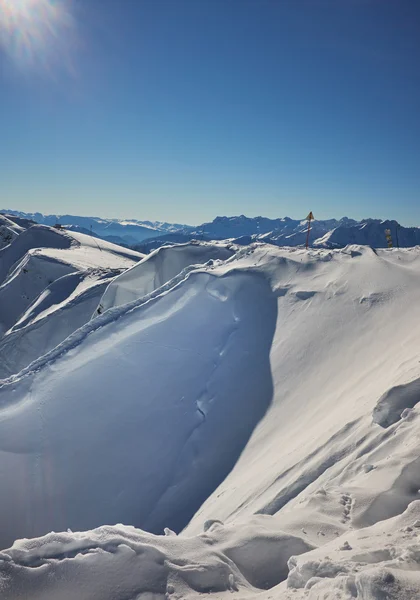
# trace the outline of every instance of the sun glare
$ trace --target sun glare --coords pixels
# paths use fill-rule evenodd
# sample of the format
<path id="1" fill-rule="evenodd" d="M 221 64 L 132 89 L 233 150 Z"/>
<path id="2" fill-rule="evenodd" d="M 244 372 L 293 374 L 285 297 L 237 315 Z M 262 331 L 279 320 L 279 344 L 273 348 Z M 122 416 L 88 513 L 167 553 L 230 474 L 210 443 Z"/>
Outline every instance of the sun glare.
<path id="1" fill-rule="evenodd" d="M 6 52 L 14 59 L 20 63 L 32 66 L 36 65 L 50 68 L 53 62 L 64 60 L 69 67 L 69 34 L 73 27 L 73 21 L 69 9 L 68 0 L 0 0 L 0 43 Z"/>

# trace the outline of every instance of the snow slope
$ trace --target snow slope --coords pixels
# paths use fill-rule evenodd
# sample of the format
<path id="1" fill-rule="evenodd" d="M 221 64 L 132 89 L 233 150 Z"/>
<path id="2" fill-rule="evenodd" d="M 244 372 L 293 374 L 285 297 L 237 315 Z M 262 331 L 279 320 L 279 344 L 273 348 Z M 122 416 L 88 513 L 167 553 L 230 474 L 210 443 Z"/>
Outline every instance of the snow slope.
<path id="1" fill-rule="evenodd" d="M 200 265 L 215 260 L 226 260 L 234 254 L 235 247 L 230 244 L 189 243 L 185 244 L 159 248 L 139 263 L 123 273 L 109 284 L 97 310 L 98 314 L 110 308 L 131 302 L 152 292 L 174 278 L 186 268 Z"/>
<path id="2" fill-rule="evenodd" d="M 191 598 L 210 593 L 216 598 L 340 600 L 413 600 L 420 597 L 420 397 L 419 330 L 416 326 L 420 316 L 420 248 L 376 251 L 366 246 L 349 246 L 341 250 L 305 250 L 259 244 L 244 248 L 225 261 L 182 272 L 146 296 L 108 310 L 73 333 L 61 345 L 0 385 L 0 414 L 0 546 L 7 547 L 16 537 L 47 536 L 18 542 L 0 555 L 0 580 L 6 600 L 22 597 L 72 599 L 76 584 L 80 600 Z M 179 530 L 188 523 L 181 535 L 156 536 L 126 526 L 134 525 L 159 533 L 165 527 Z M 78 533 L 47 534 L 49 530 L 84 529 L 121 522 L 125 525 Z"/>
<path id="3" fill-rule="evenodd" d="M 221 274 L 198 271 L 163 295 L 114 309 L 81 328 L 50 353 L 1 385 L 0 392 L 0 471 L 8 491 L 0 496 L 0 542 L 3 547 L 18 537 L 27 537 L 65 528 L 85 528 L 121 520 L 158 531 L 166 525 L 181 529 L 201 503 L 223 479 L 235 463 L 256 423 L 263 415 L 271 400 L 272 386 L 268 356 L 275 323 L 276 301 L 265 278 L 247 273 Z"/>
<path id="4" fill-rule="evenodd" d="M 34 226 L 25 231 L 14 240 L 14 243 L 7 246 L 0 251 L 0 283 L 4 281 L 13 266 L 23 259 L 28 252 L 36 248 L 53 248 L 68 249 L 72 244 L 72 239 L 70 236 L 51 228 L 43 226 Z"/>
<path id="5" fill-rule="evenodd" d="M 0 367 L 0 377 L 14 373 L 47 350 L 52 348 L 90 318 L 107 283 L 122 271 L 142 259 L 143 255 L 82 234 L 65 232 L 44 226 L 34 226 L 21 232 L 12 243 L 0 251 L 0 337 Z M 43 317 L 43 323 L 32 327 L 34 320 Z M 52 321 L 46 318 L 53 312 L 57 313 Z M 65 309 L 65 313 L 60 314 L 61 309 Z"/>
<path id="6" fill-rule="evenodd" d="M 41 356 L 54 348 L 73 332 L 87 322 L 96 308 L 107 285 L 119 274 L 121 270 L 93 269 L 75 271 L 60 277 L 44 289 L 15 324 L 5 334 L 0 341 L 0 378 L 5 378 L 19 371 Z"/>
<path id="7" fill-rule="evenodd" d="M 18 225 L 4 215 L 0 213 L 0 249 L 10 244 L 20 233 L 24 231 L 24 228 Z"/>

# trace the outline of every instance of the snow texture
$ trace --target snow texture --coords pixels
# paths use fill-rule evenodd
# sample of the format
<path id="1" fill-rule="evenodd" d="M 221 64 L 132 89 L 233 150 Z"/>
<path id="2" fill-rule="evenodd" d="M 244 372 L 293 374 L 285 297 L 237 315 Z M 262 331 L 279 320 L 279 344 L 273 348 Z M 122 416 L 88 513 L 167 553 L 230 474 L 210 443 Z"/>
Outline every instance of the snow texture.
<path id="1" fill-rule="evenodd" d="M 126 271 L 114 280 L 108 287 L 98 307 L 98 314 L 110 308 L 131 302 L 152 292 L 174 278 L 185 269 L 193 265 L 197 266 L 215 260 L 225 260 L 234 254 L 233 245 L 197 243 L 190 243 L 171 247 L 162 247 L 150 254 L 142 261 Z"/>
<path id="2" fill-rule="evenodd" d="M 63 252 L 71 253 L 70 272 L 55 278 L 53 287 L 37 296 L 4 337 L 17 336 L 5 353 L 16 351 L 7 370 L 14 374 L 0 383 L 0 546 L 7 549 L 0 553 L 0 590 L 4 600 L 37 599 L 125 600 L 194 599 L 201 597 L 273 600 L 417 600 L 420 596 L 420 416 L 419 389 L 420 248 L 383 250 L 356 244 L 339 249 L 280 248 L 258 243 L 197 266 L 189 244 L 159 251 L 110 283 L 116 293 L 101 315 L 81 325 L 57 345 L 44 343 L 52 330 L 47 324 L 36 339 L 36 327 L 45 322 L 59 329 L 61 312 L 76 315 L 83 294 L 102 287 L 113 269 L 133 265 L 128 256 L 84 246 L 79 234 L 66 233 L 67 248 L 47 248 L 43 254 L 63 265 Z M 45 352 L 23 360 L 25 329 L 32 346 L 45 346 Z M 92 269 L 100 253 L 104 278 L 95 273 L 91 286 L 79 271 Z M 21 274 L 27 249 L 10 273 Z M 206 258 L 211 246 L 199 243 L 200 250 Z M 25 232 L 1 252 L 12 249 Z"/>
<path id="3" fill-rule="evenodd" d="M 65 339 L 71 333 L 89 320 L 107 284 L 128 267 L 142 259 L 143 255 L 88 236 L 36 225 L 25 230 L 21 227 L 17 238 L 0 252 L 0 377 L 6 377 L 18 371 Z"/>
<path id="4" fill-rule="evenodd" d="M 166 526 L 180 530 L 200 505 L 232 468 L 256 424 L 266 411 L 272 396 L 269 354 L 276 318 L 276 301 L 265 278 L 248 273 L 219 275 L 197 272 L 162 296 L 149 301 L 114 309 L 84 326 L 55 349 L 4 383 L 0 389 L 0 462 L 3 480 L 7 482 L 7 493 L 0 497 L 0 543 L 4 546 L 18 537 L 34 536 L 68 527 L 80 529 L 123 520 L 159 533 Z M 78 499 L 83 488 L 83 503 Z"/>

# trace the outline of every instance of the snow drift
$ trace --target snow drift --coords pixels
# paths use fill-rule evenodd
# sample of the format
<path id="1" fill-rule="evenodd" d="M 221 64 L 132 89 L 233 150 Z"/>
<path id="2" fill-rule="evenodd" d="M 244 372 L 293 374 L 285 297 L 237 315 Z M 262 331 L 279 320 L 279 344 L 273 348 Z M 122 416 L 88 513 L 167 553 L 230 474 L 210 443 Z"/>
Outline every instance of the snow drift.
<path id="1" fill-rule="evenodd" d="M 7 482 L 7 493 L 0 497 L 0 543 L 5 546 L 18 537 L 34 536 L 68 527 L 82 529 L 102 524 L 123 521 L 160 532 L 166 526 L 180 530 L 200 505 L 232 468 L 257 422 L 263 415 L 271 401 L 272 385 L 268 358 L 276 317 L 276 301 L 265 278 L 251 273 L 215 274 L 197 272 L 168 292 L 149 301 L 109 311 L 80 329 L 54 350 L 11 379 L 5 381 L 0 389 L 0 465 L 3 482 Z"/>
<path id="2" fill-rule="evenodd" d="M 205 263 L 214 260 L 226 260 L 234 254 L 234 246 L 212 243 L 190 243 L 177 245 L 170 247 L 162 247 L 150 254 L 142 261 L 116 278 L 108 287 L 98 307 L 98 314 L 110 308 L 131 302 L 142 297 L 160 287 L 175 277 L 188 267 Z"/>

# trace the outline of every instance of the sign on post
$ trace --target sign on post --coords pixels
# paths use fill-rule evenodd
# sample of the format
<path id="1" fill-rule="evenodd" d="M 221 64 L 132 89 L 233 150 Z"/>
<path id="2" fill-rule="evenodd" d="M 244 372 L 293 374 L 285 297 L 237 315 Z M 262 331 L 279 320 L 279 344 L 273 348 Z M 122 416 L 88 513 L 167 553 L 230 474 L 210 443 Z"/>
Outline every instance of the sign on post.
<path id="1" fill-rule="evenodd" d="M 388 248 L 392 248 L 393 246 L 392 238 L 391 234 L 391 230 L 390 229 L 386 229 L 385 232 L 385 234 L 387 241 Z"/>
<path id="2" fill-rule="evenodd" d="M 311 226 L 311 221 L 315 218 L 311 210 L 310 212 L 306 218 L 308 222 L 308 227 L 306 241 L 306 249 L 308 249 L 309 243 L 309 237 Z"/>

